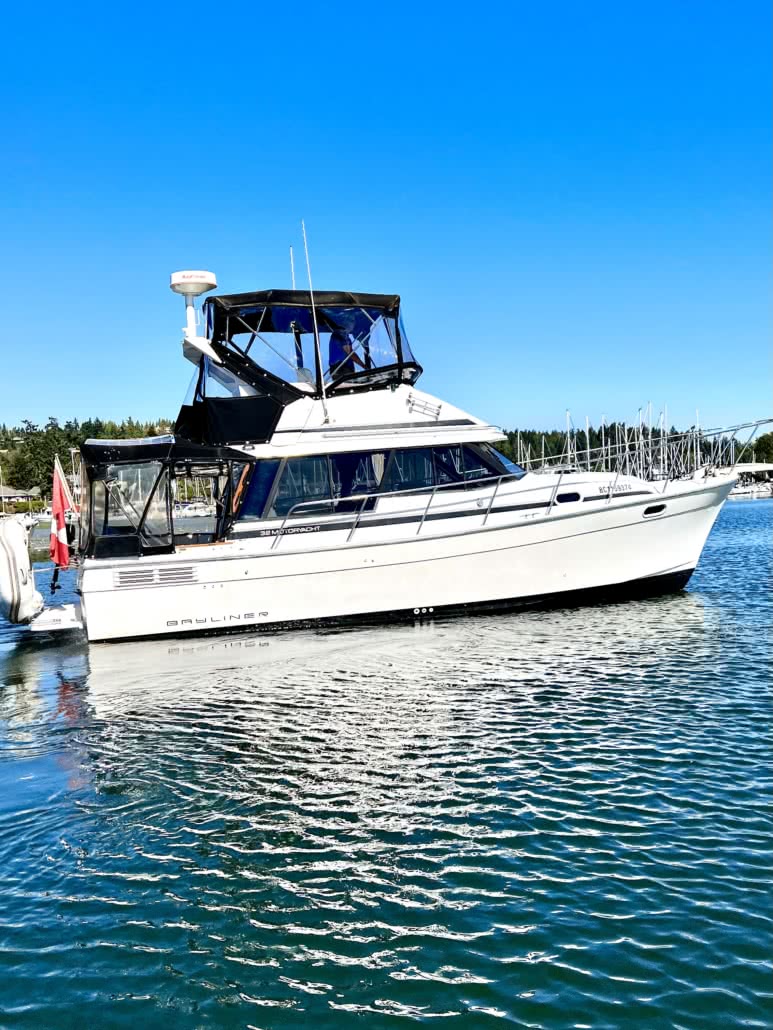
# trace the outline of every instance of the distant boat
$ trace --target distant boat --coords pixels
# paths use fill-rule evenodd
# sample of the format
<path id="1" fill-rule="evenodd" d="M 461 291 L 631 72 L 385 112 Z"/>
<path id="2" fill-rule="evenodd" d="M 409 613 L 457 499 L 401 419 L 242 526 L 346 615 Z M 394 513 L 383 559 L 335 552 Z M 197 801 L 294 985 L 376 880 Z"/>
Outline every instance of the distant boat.
<path id="1" fill-rule="evenodd" d="M 37 514 L 30 512 L 22 512 L 20 513 L 0 513 L 0 518 L 10 520 L 14 520 L 24 527 L 28 532 L 40 522 L 40 518 Z"/>
<path id="2" fill-rule="evenodd" d="M 17 513 L 15 517 L 28 531 L 38 525 L 41 520 L 39 516 L 31 512 L 25 512 L 21 513 Z"/>
<path id="3" fill-rule="evenodd" d="M 213 517 L 217 514 L 215 505 L 200 501 L 195 501 L 187 504 L 183 504 L 179 506 L 175 506 L 175 514 L 182 518 L 201 517 Z"/>
<path id="4" fill-rule="evenodd" d="M 770 498 L 773 494 L 773 484 L 766 481 L 757 481 L 751 480 L 737 483 L 730 492 L 729 497 L 734 500 L 741 499 L 759 499 Z"/>

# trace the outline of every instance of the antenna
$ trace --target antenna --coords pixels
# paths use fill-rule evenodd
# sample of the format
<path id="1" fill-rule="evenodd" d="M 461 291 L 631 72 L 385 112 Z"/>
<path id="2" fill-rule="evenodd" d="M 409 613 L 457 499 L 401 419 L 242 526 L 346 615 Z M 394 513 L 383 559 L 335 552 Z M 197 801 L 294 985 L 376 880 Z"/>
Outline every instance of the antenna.
<path id="1" fill-rule="evenodd" d="M 326 401 L 326 394 L 321 354 L 321 348 L 314 299 L 311 273 L 309 252 L 304 220 L 301 221 L 309 285 L 309 290 L 312 313 L 315 342 L 318 370 L 319 368 L 319 381 L 321 389 L 321 397 L 325 423 L 329 423 L 329 418 Z"/>
<path id="2" fill-rule="evenodd" d="M 292 288 L 293 292 L 296 288 L 296 286 L 294 260 L 293 248 L 291 245 L 289 249 L 290 264 L 291 278 Z"/>

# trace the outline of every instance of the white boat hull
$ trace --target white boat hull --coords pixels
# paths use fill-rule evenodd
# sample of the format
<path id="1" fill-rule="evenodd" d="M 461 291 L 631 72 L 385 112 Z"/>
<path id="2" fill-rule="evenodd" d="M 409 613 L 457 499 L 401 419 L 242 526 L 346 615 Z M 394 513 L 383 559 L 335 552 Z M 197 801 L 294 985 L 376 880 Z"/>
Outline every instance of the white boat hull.
<path id="1" fill-rule="evenodd" d="M 578 592 L 651 592 L 683 586 L 695 567 L 711 527 L 734 482 L 734 478 L 669 483 L 666 493 L 632 499 L 615 497 L 611 504 L 576 505 L 517 518 L 496 514 L 483 526 L 482 512 L 457 520 L 445 520 L 431 532 L 402 529 L 401 539 L 370 541 L 376 530 L 359 529 L 350 543 L 344 530 L 321 546 L 319 534 L 284 536 L 277 547 L 271 539 L 235 541 L 186 549 L 158 558 L 84 562 L 80 582 L 83 618 L 90 640 L 121 639 L 357 617 L 397 615 L 427 616 L 447 609 L 571 599 Z M 663 513 L 645 517 L 644 510 L 661 502 Z"/>

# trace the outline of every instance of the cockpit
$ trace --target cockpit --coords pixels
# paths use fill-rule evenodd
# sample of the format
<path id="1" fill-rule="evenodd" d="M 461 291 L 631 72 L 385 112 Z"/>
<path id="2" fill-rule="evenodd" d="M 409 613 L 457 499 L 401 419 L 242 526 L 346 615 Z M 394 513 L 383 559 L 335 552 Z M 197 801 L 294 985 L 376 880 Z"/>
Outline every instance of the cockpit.
<path id="1" fill-rule="evenodd" d="M 225 536 L 238 512 L 252 466 L 244 453 L 224 447 L 208 447 L 167 435 L 151 438 L 120 440 L 87 440 L 81 447 L 81 482 L 82 486 L 80 551 L 88 557 L 121 558 L 171 553 L 179 546 L 210 543 Z"/>

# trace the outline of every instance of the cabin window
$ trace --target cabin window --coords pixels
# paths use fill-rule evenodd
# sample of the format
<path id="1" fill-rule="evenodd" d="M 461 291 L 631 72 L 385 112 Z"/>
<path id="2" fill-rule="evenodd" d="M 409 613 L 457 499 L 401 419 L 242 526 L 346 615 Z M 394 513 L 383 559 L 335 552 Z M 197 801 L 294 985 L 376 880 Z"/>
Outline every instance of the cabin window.
<path id="1" fill-rule="evenodd" d="M 433 451 L 428 448 L 417 448 L 415 449 L 397 450 L 392 453 L 391 459 L 387 467 L 382 487 L 384 492 L 418 489 L 435 486 Z"/>
<path id="2" fill-rule="evenodd" d="M 345 498 L 355 494 L 373 493 L 379 490 L 383 479 L 386 454 L 383 452 L 336 453 L 329 456 L 330 460 L 333 491 L 335 497 Z"/>
<path id="3" fill-rule="evenodd" d="M 294 517 L 302 517 L 314 514 L 329 514 L 332 510 L 331 499 L 331 486 L 328 457 L 324 455 L 287 459 L 281 473 L 277 491 L 268 517 L 285 517 L 297 505 L 308 502 L 320 501 L 319 507 L 310 503 L 303 509 L 293 512 Z"/>
<path id="4" fill-rule="evenodd" d="M 283 518 L 297 505 L 307 502 L 320 502 L 293 513 L 293 517 L 339 513 L 356 509 L 361 502 L 353 500 L 348 506 L 345 499 L 353 496 L 427 489 L 458 483 L 461 490 L 481 479 L 489 480 L 501 475 L 524 475 L 523 470 L 487 445 L 473 446 L 454 445 L 446 447 L 397 449 L 392 451 L 347 452 L 287 459 L 282 466 L 278 458 L 256 461 L 237 517 L 241 520 L 259 520 L 263 518 Z M 275 487 L 277 471 L 281 477 Z"/>
<path id="5" fill-rule="evenodd" d="M 526 474 L 525 470 L 491 445 L 489 444 L 483 444 L 480 449 L 497 468 L 497 472 L 511 475 L 520 478 Z"/>
<path id="6" fill-rule="evenodd" d="M 440 485 L 464 480 L 464 468 L 462 446 L 436 447 L 433 452 L 434 457 L 436 484 Z"/>
<path id="7" fill-rule="evenodd" d="M 280 463 L 278 460 L 263 460 L 256 462 L 238 515 L 239 519 L 258 520 L 262 518 Z"/>
<path id="8" fill-rule="evenodd" d="M 464 468 L 464 476 L 465 480 L 471 480 L 487 478 L 492 476 L 496 476 L 499 472 L 494 465 L 488 463 L 479 452 L 465 445 L 462 449 Z"/>

